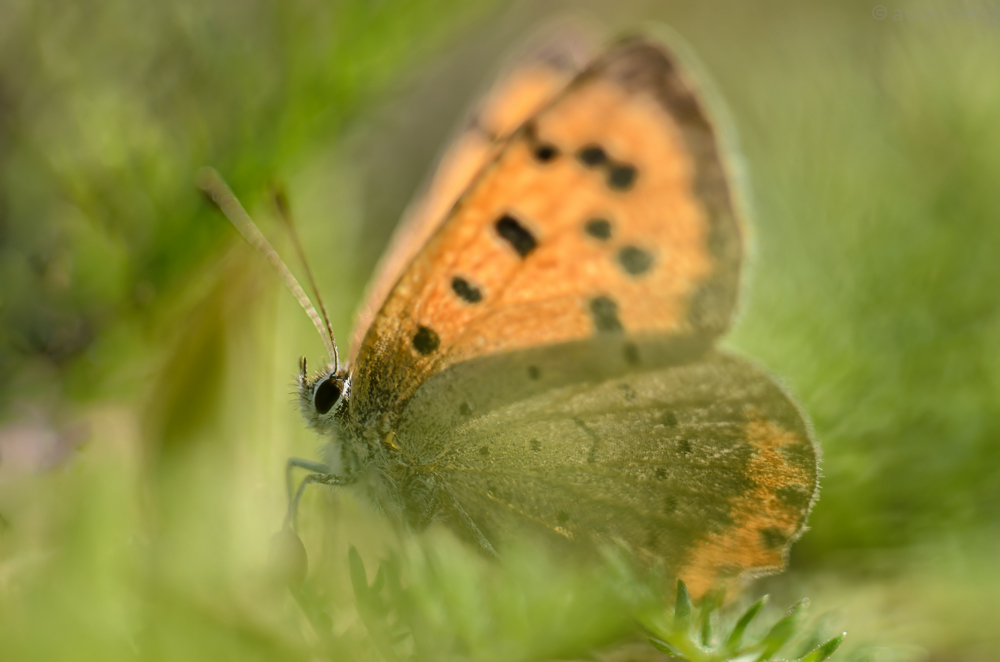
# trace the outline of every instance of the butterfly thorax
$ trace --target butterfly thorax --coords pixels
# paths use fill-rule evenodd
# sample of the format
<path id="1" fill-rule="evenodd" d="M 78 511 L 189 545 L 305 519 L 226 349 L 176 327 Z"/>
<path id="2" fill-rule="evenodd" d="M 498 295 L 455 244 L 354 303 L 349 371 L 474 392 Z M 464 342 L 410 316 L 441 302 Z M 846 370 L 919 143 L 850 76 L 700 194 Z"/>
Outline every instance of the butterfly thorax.
<path id="1" fill-rule="evenodd" d="M 308 426 L 329 439 L 325 451 L 325 460 L 330 469 L 351 483 L 357 483 L 367 495 L 376 509 L 404 521 L 413 529 L 424 529 L 438 511 L 439 489 L 432 467 L 427 466 L 406 449 L 410 447 L 398 435 L 395 409 L 375 408 L 360 414 L 351 399 L 351 374 L 346 370 L 335 372 L 328 369 L 310 378 L 301 372 L 297 384 L 301 411 Z"/>

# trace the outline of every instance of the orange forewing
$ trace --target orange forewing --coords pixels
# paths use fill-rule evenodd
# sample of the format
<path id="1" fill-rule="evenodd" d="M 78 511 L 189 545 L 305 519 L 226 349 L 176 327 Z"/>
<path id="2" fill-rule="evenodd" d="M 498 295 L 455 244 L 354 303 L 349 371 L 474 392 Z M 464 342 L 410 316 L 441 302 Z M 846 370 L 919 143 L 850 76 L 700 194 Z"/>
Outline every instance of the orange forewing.
<path id="1" fill-rule="evenodd" d="M 371 282 L 357 317 L 351 344 L 352 362 L 373 319 L 403 271 L 445 219 L 459 197 L 485 165 L 495 157 L 499 147 L 522 123 L 555 97 L 584 66 L 590 56 L 586 37 L 568 29 L 553 33 L 518 57 L 507 73 L 494 84 L 484 99 L 470 114 L 463 129 L 445 152 L 425 192 L 407 211 L 376 270 L 377 277 Z"/>
<path id="2" fill-rule="evenodd" d="M 359 349 L 355 389 L 363 392 L 371 382 L 388 397 L 406 399 L 427 376 L 465 359 L 503 351 L 578 340 L 608 329 L 636 335 L 716 337 L 726 328 L 734 305 L 742 250 L 740 233 L 712 127 L 691 86 L 682 79 L 669 55 L 649 42 L 626 42 L 610 50 L 505 141 L 391 290 Z M 598 146 L 605 159 L 596 165 L 584 163 L 583 149 Z M 608 236 L 596 236 L 585 229 L 594 219 L 608 222 Z M 471 303 L 456 287 L 456 278 L 475 290 L 479 299 Z M 614 169 L 632 169 L 632 176 L 613 183 Z"/>

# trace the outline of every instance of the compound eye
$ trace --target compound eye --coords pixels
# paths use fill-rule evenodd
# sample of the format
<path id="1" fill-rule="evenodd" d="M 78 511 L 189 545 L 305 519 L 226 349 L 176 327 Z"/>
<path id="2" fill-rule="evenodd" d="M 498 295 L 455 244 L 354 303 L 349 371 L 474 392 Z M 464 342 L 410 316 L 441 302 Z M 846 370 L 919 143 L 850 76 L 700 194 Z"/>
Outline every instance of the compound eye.
<path id="1" fill-rule="evenodd" d="M 314 405 L 317 412 L 321 415 L 326 414 L 333 406 L 336 403 L 342 392 L 341 386 L 335 378 L 331 377 L 324 381 L 317 387 L 314 397 Z"/>

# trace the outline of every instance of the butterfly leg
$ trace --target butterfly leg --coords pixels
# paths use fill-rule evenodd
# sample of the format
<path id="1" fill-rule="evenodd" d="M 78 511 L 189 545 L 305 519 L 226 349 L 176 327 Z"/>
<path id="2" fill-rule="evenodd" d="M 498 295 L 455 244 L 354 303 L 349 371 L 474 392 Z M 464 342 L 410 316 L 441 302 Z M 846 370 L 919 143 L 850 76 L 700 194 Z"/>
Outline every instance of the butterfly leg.
<path id="1" fill-rule="evenodd" d="M 314 473 L 331 473 L 329 466 L 324 463 L 302 458 L 291 457 L 287 460 L 286 467 L 286 487 L 287 499 L 291 500 L 293 496 L 293 473 L 294 469 L 302 469 Z"/>
<path id="2" fill-rule="evenodd" d="M 295 467 L 320 471 L 306 475 L 290 500 L 282 529 L 273 536 L 271 546 L 271 563 L 285 578 L 303 609 L 309 612 L 308 606 L 301 601 L 301 585 L 307 573 L 308 561 L 305 548 L 295 531 L 298 504 L 307 485 L 314 483 L 330 485 L 346 485 L 354 483 L 356 479 L 352 476 L 342 476 L 329 472 L 327 465 L 297 458 L 292 458 L 288 461 L 286 474 L 291 494 L 291 472 Z"/>
<path id="3" fill-rule="evenodd" d="M 298 504 L 305 489 L 310 484 L 320 484 L 337 486 L 353 484 L 356 479 L 352 476 L 343 476 L 331 473 L 310 473 L 303 479 L 289 504 L 284 524 L 284 528 L 290 528 L 294 530 L 296 520 Z"/>

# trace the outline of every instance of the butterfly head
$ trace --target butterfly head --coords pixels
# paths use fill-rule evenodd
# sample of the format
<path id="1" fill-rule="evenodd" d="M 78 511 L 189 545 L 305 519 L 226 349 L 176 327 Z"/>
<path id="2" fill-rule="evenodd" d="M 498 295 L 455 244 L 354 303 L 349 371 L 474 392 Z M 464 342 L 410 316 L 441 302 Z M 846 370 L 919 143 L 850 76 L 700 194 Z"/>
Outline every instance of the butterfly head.
<path id="1" fill-rule="evenodd" d="M 326 432 L 335 427 L 337 414 L 347 405 L 350 382 L 347 368 L 336 368 L 328 366 L 323 370 L 310 377 L 308 373 L 306 360 L 304 356 L 300 360 L 300 369 L 297 381 L 297 386 L 300 410 L 310 427 L 320 432 Z"/>

